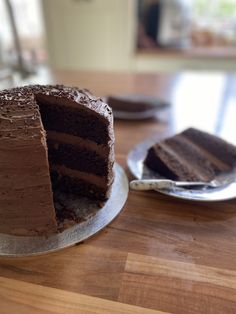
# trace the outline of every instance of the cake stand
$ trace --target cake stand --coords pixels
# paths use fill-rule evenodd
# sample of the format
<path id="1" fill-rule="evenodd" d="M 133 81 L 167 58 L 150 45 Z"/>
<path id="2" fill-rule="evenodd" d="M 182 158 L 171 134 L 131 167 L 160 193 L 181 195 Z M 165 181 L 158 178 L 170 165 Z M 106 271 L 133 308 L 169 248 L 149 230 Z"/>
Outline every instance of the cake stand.
<path id="1" fill-rule="evenodd" d="M 28 256 L 52 252 L 74 245 L 89 238 L 108 225 L 121 211 L 126 201 L 128 194 L 128 181 L 125 173 L 121 166 L 115 164 L 114 169 L 115 177 L 109 200 L 108 200 L 101 209 L 96 204 L 84 198 L 75 197 L 71 201 L 70 205 L 76 207 L 76 210 L 79 214 L 81 222 L 76 224 L 60 233 L 48 237 L 42 236 L 37 236 L 29 237 L 0 234 L 0 256 L 7 256 L 11 257 Z"/>

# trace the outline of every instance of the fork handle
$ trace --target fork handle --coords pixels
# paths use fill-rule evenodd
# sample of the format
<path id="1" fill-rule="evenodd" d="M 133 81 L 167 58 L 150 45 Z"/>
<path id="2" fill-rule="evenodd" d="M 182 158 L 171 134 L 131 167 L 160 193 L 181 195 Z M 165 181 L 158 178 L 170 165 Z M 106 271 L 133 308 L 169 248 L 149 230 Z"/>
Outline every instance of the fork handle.
<path id="1" fill-rule="evenodd" d="M 150 190 L 163 189 L 167 189 L 172 187 L 175 185 L 173 181 L 172 180 L 164 179 L 147 179 L 145 180 L 134 180 L 130 182 L 130 188 L 134 190 Z"/>

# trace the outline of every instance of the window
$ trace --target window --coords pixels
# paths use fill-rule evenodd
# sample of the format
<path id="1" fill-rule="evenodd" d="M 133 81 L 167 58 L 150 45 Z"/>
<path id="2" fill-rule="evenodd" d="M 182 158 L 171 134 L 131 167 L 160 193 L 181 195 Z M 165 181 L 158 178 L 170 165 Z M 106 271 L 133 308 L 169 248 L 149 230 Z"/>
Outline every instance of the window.
<path id="1" fill-rule="evenodd" d="M 192 0 L 193 16 L 193 20 L 192 41 L 193 45 L 198 46 L 236 46 L 236 0 Z"/>
<path id="2" fill-rule="evenodd" d="M 143 48 L 151 48 L 155 47 L 164 48 L 180 48 L 203 47 L 236 47 L 236 0 L 139 0 L 138 11 L 139 28 L 138 31 L 138 47 Z"/>
<path id="3" fill-rule="evenodd" d="M 16 26 L 22 52 L 22 56 L 26 64 L 31 65 L 35 63 L 41 63 L 45 61 L 46 57 L 46 51 L 44 47 L 44 33 L 41 13 L 40 2 L 39 0 L 11 0 L 9 3 L 11 4 L 13 11 L 14 19 Z M 9 15 L 9 10 L 5 1 L 0 1 L 0 18 L 1 22 L 0 33 L 0 64 L 3 63 L 7 64 L 13 67 L 17 64 L 17 56 L 18 52 L 15 45 L 15 40 L 11 22 Z"/>

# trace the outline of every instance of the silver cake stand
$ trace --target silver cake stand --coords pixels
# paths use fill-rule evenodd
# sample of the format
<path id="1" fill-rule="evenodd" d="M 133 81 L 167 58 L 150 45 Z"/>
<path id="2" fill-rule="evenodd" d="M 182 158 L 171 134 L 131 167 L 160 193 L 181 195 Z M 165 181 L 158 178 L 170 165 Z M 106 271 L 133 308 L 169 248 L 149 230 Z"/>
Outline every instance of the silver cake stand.
<path id="1" fill-rule="evenodd" d="M 111 195 L 109 199 L 101 209 L 96 204 L 83 198 L 75 198 L 70 200 L 70 208 L 74 206 L 75 207 L 81 222 L 67 229 L 62 232 L 48 237 L 42 236 L 27 237 L 7 235 L 5 234 L 0 234 L 0 256 L 7 256 L 11 257 L 28 256 L 52 252 L 74 245 L 91 237 L 106 226 L 119 214 L 125 203 L 128 195 L 128 181 L 125 173 L 121 166 L 116 163 L 114 168 L 115 178 L 112 188 Z"/>

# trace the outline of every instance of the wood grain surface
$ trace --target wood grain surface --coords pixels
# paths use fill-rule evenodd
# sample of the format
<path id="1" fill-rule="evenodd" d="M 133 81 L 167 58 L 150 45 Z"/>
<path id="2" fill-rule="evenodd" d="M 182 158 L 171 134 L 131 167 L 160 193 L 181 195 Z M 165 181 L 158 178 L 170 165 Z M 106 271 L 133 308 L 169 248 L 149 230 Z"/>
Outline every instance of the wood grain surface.
<path id="1" fill-rule="evenodd" d="M 157 313 L 161 312 L 172 313 L 236 313 L 236 201 L 202 203 L 179 200 L 153 192 L 130 191 L 126 205 L 118 217 L 106 228 L 95 236 L 81 244 L 51 254 L 26 258 L 0 258 L 0 313 Z M 204 119 L 202 115 L 193 119 L 194 112 L 200 110 L 195 108 L 207 86 L 207 82 L 212 90 L 220 89 L 218 78 L 224 78 L 223 74 L 210 74 L 207 80 L 205 74 L 185 74 L 171 75 L 104 73 L 81 73 L 65 71 L 52 71 L 40 78 L 41 82 L 55 82 L 89 88 L 97 95 L 128 93 L 141 93 L 161 97 L 171 102 L 171 107 L 163 117 L 140 122 L 115 121 L 116 149 L 116 159 L 127 171 L 126 160 L 127 154 L 134 145 L 147 138 L 164 136 L 192 124 L 214 132 L 217 123 L 219 106 L 214 105 L 216 100 L 215 95 L 207 96 L 209 100 L 212 96 L 211 115 Z M 189 96 L 184 87 L 194 84 L 199 88 Z M 223 135 L 236 133 L 233 124 L 232 131 Z M 222 118 L 221 126 L 224 131 L 224 122 Z M 222 95 L 225 89 L 222 84 Z"/>
<path id="2" fill-rule="evenodd" d="M 25 312 L 34 313 L 75 313 L 90 314 L 88 313 L 108 314 L 112 313 L 117 314 L 129 313 L 130 314 L 137 313 L 141 314 L 164 313 L 159 311 L 154 311 L 149 309 L 145 309 L 135 306 L 123 304 L 116 302 L 103 300 L 103 299 L 65 291 L 61 290 L 28 283 L 24 283 L 14 280 L 0 277 L 1 309 L 1 314 L 17 313 L 27 313 Z"/>

